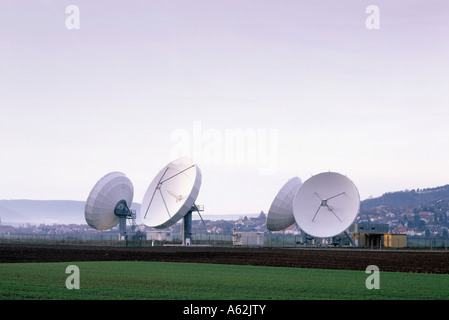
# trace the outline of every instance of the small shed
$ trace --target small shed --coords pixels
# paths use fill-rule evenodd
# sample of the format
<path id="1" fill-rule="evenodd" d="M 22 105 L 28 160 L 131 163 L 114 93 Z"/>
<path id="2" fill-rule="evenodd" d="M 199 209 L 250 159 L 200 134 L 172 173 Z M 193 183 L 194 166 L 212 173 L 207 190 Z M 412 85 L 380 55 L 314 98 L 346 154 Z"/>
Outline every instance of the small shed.
<path id="1" fill-rule="evenodd" d="M 170 231 L 148 231 L 146 234 L 147 241 L 148 240 L 152 240 L 159 241 L 168 242 L 172 241 L 172 236 Z"/>
<path id="2" fill-rule="evenodd" d="M 236 246 L 262 246 L 264 243 L 264 233 L 262 232 L 238 232 L 234 231 L 233 236 L 233 245 Z"/>

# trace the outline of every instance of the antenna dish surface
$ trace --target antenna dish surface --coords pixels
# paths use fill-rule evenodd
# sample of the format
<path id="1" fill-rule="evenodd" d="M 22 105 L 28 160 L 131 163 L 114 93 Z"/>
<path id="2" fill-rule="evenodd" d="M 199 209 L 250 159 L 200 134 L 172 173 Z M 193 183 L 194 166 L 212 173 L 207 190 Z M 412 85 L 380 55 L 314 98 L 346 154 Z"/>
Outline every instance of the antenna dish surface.
<path id="1" fill-rule="evenodd" d="M 117 225 L 119 221 L 119 217 L 115 214 L 115 210 L 118 203 L 125 201 L 127 206 L 131 206 L 134 192 L 133 186 L 130 180 L 121 172 L 111 172 L 100 179 L 94 186 L 89 195 L 85 205 L 85 220 L 92 228 L 100 230 L 107 230 L 112 228 Z"/>
<path id="2" fill-rule="evenodd" d="M 181 158 L 171 162 L 167 165 L 154 177 L 145 194 L 142 203 L 140 212 L 141 218 L 145 225 L 155 228 L 162 229 L 167 228 L 179 221 L 182 218 L 191 210 L 198 195 L 202 178 L 201 172 L 198 166 L 190 159 L 185 158 Z"/>
<path id="3" fill-rule="evenodd" d="M 360 198 L 358 190 L 352 181 L 345 176 L 334 172 L 326 172 L 314 176 L 305 181 L 298 190 L 293 201 L 293 214 L 298 225 L 305 233 L 315 237 L 324 238 L 335 236 L 345 231 L 354 221 L 360 209 Z"/>
<path id="4" fill-rule="evenodd" d="M 273 201 L 268 212 L 267 217 L 267 223 L 266 223 L 268 231 L 279 231 L 284 229 L 292 225 L 295 221 L 293 210 L 293 201 L 296 193 L 298 189 L 302 184 L 301 178 L 295 177 L 287 181 L 279 191 Z"/>

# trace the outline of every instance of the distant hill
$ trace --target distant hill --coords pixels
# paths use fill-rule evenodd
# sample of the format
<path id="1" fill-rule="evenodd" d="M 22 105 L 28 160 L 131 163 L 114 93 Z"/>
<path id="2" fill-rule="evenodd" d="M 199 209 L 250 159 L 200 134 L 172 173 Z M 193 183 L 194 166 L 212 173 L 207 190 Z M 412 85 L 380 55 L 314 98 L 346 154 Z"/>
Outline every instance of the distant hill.
<path id="1" fill-rule="evenodd" d="M 30 223 L 33 224 L 39 224 L 43 223 L 48 225 L 55 224 L 86 224 L 84 217 L 85 201 L 57 200 L 0 200 L 0 218 L 2 224 L 10 224 L 14 225 Z M 449 200 L 449 185 L 439 187 L 424 189 L 410 190 L 386 193 L 380 197 L 376 198 L 367 199 L 361 202 L 361 210 L 366 210 L 380 206 L 391 207 L 403 207 L 423 205 L 429 204 L 439 200 Z M 203 213 L 202 216 L 204 220 L 237 220 L 246 215 L 240 214 L 215 215 Z M 140 204 L 134 202 L 131 207 L 139 214 L 140 208 Z M 246 214 L 247 217 L 257 217 L 259 214 Z M 194 213 L 193 220 L 199 220 L 199 216 Z M 141 223 L 138 218 L 137 223 Z"/>
<path id="2" fill-rule="evenodd" d="M 69 223 L 80 224 L 85 223 L 84 216 L 84 201 L 54 200 L 0 200 L 0 217 L 3 224 L 25 224 L 23 223 L 39 224 L 43 223 L 48 224 L 65 224 Z"/>
<path id="3" fill-rule="evenodd" d="M 438 187 L 425 189 L 409 190 L 394 192 L 385 193 L 381 197 L 375 198 L 367 199 L 361 202 L 361 209 L 368 209 L 381 206 L 390 207 L 405 207 L 412 206 L 425 205 L 440 200 L 449 199 L 449 184 L 444 186 Z"/>
<path id="4" fill-rule="evenodd" d="M 43 223 L 48 225 L 55 224 L 87 224 L 84 217 L 85 201 L 59 200 L 0 200 L 0 217 L 2 224 L 24 224 L 28 223 L 35 224 L 39 224 Z M 140 210 L 140 204 L 133 204 L 131 209 Z"/>
<path id="5" fill-rule="evenodd" d="M 57 200 L 0 200 L 0 218 L 2 224 L 10 224 L 14 225 L 30 223 L 31 224 L 44 224 L 48 225 L 55 224 L 86 224 L 84 213 L 85 201 Z M 202 218 L 206 220 L 237 220 L 246 215 L 240 214 L 228 214 L 222 215 L 206 214 L 202 214 Z M 139 214 L 140 208 L 140 203 L 133 203 L 131 208 Z M 246 214 L 247 217 L 257 217 L 259 214 Z M 195 213 L 192 218 L 199 221 L 199 216 Z M 141 224 L 138 214 L 136 223 Z"/>

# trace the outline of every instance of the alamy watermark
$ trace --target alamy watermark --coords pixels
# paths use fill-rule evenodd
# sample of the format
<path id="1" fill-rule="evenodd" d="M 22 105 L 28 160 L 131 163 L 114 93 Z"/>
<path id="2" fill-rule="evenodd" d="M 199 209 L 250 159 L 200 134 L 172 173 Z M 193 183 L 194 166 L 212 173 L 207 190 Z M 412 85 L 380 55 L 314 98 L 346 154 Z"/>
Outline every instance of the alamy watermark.
<path id="1" fill-rule="evenodd" d="M 365 13 L 370 15 L 365 19 L 365 25 L 367 29 L 371 30 L 375 29 L 376 30 L 380 29 L 380 11 L 378 6 L 374 5 L 370 5 L 366 7 L 365 12 Z"/>
<path id="2" fill-rule="evenodd" d="M 240 129 L 241 128 L 219 130 L 215 128 L 203 128 L 203 123 L 200 121 L 193 121 L 191 130 L 179 128 L 172 131 L 170 135 L 170 141 L 174 143 L 170 151 L 170 158 L 188 157 L 194 159 L 195 162 L 204 164 L 227 165 L 248 165 L 257 167 L 260 175 L 271 175 L 277 173 L 279 162 L 279 133 L 277 129 L 256 129 L 252 128 Z"/>
<path id="3" fill-rule="evenodd" d="M 67 289 L 71 290 L 74 289 L 80 289 L 80 271 L 77 265 L 69 265 L 66 269 L 65 274 L 70 274 L 67 278 L 65 284 Z"/>
<path id="4" fill-rule="evenodd" d="M 365 273 L 370 274 L 367 278 L 365 282 L 365 284 L 366 288 L 370 290 L 375 289 L 380 289 L 380 276 L 379 269 L 377 266 L 373 265 L 369 265 L 366 269 Z"/>
<path id="5" fill-rule="evenodd" d="M 80 8 L 76 5 L 70 5 L 66 7 L 65 13 L 69 15 L 65 21 L 65 25 L 68 30 L 80 30 Z M 374 5 L 370 5 L 365 8 L 365 13 L 370 15 L 365 19 L 365 25 L 367 29 L 371 30 L 375 29 L 376 30 L 380 29 L 380 10 L 378 6 Z"/>
<path id="6" fill-rule="evenodd" d="M 80 29 L 80 11 L 78 6 L 76 5 L 70 5 L 66 7 L 66 11 L 64 12 L 69 15 L 66 19 L 65 21 L 65 25 L 68 30 L 76 30 Z"/>

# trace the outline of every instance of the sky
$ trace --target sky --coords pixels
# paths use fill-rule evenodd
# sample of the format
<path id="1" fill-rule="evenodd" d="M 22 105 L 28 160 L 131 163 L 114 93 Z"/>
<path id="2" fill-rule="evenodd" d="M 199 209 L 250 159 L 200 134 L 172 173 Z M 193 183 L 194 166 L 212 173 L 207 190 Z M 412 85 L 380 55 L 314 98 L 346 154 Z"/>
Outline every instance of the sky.
<path id="1" fill-rule="evenodd" d="M 204 205 L 205 214 L 246 213 L 266 212 L 279 189 L 291 178 L 297 176 L 303 181 L 318 173 L 332 171 L 344 174 L 356 184 L 362 200 L 387 192 L 441 186 L 449 183 L 449 1 L 284 0 L 98 1 L 3 0 L 0 6 L 0 199 L 85 200 L 95 183 L 110 171 L 124 172 L 134 185 L 134 201 L 140 203 L 152 179 L 165 165 L 178 156 L 191 156 L 202 171 L 202 186 L 196 203 Z"/>

